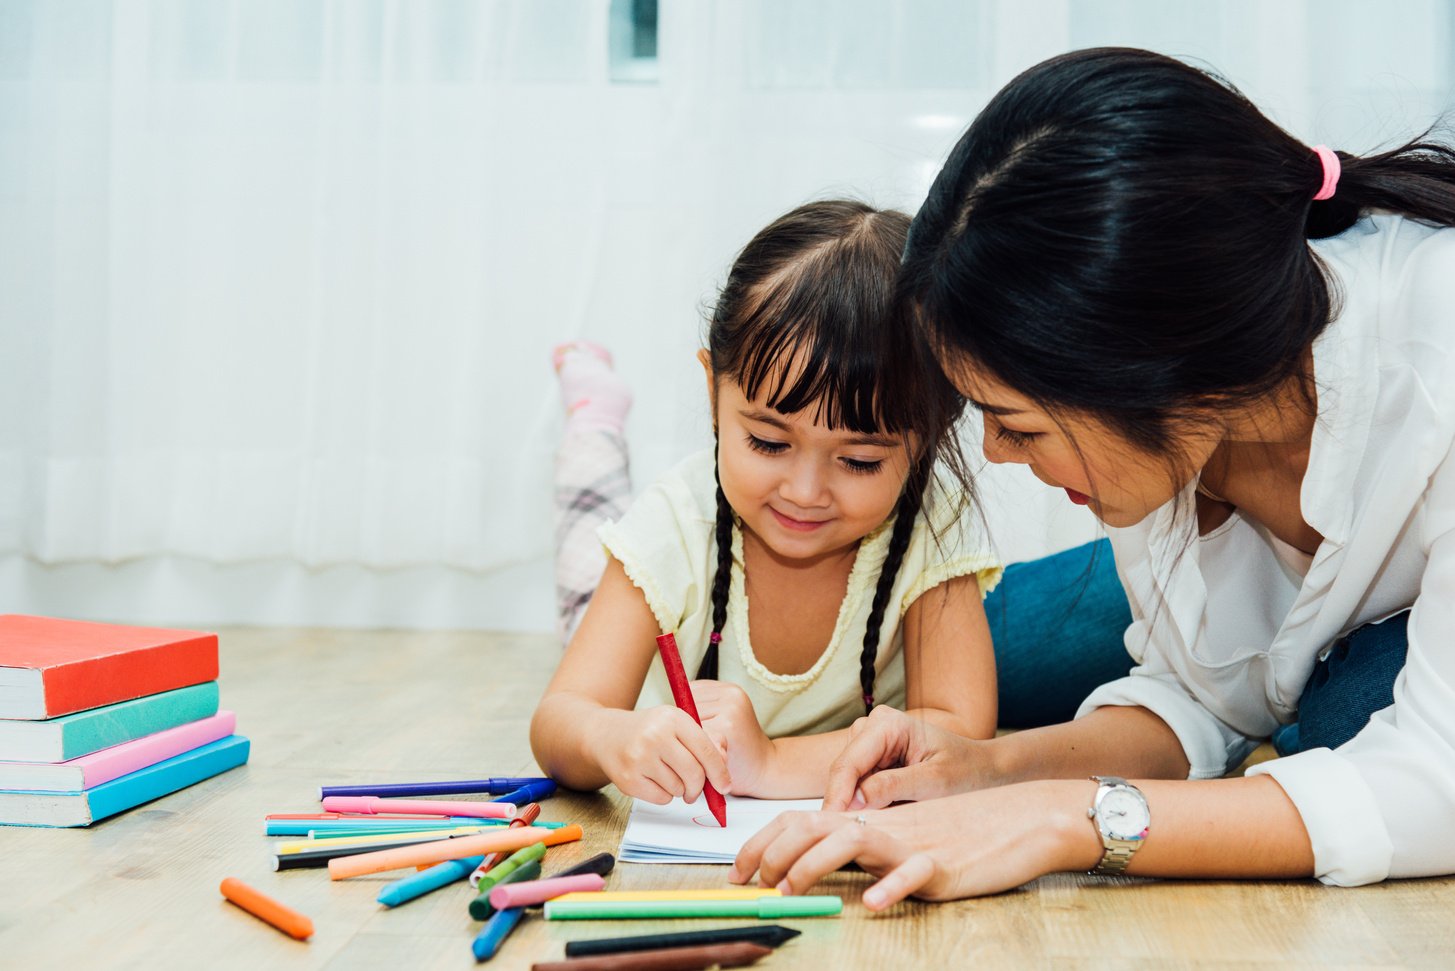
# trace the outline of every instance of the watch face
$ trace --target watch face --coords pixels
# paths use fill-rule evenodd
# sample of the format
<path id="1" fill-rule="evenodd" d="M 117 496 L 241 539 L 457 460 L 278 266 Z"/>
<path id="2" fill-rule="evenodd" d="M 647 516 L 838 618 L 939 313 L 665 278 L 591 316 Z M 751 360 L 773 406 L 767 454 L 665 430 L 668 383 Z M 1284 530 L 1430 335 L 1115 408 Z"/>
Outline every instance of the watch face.
<path id="1" fill-rule="evenodd" d="M 1107 791 L 1099 803 L 1097 812 L 1102 832 L 1108 836 L 1118 839 L 1138 839 L 1143 836 L 1150 822 L 1148 810 L 1143 799 L 1132 790 L 1124 788 L 1114 788 Z"/>

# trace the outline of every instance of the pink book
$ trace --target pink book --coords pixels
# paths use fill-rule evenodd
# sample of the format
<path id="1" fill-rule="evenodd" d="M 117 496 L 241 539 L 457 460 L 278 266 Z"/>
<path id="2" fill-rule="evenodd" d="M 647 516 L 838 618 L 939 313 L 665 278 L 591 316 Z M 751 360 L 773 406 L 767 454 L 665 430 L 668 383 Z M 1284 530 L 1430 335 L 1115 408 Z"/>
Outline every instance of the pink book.
<path id="1" fill-rule="evenodd" d="M 51 792 L 76 792 L 86 790 L 221 739 L 233 734 L 236 720 L 233 711 L 219 711 L 216 715 L 159 732 L 62 762 L 42 763 L 0 762 L 0 789 Z"/>

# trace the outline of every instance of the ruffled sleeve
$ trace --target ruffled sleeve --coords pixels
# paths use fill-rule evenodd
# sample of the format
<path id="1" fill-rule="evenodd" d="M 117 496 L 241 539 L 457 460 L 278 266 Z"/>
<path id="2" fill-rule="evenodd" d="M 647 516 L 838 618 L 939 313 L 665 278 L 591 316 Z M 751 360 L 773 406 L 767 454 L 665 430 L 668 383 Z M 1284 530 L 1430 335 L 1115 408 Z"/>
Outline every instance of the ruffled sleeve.
<path id="1" fill-rule="evenodd" d="M 620 520 L 599 526 L 598 535 L 609 555 L 619 561 L 633 584 L 641 590 L 662 631 L 678 631 L 688 616 L 699 611 L 711 592 L 705 588 L 713 572 L 708 567 L 714 551 L 715 498 L 710 451 L 692 455 L 643 492 Z"/>

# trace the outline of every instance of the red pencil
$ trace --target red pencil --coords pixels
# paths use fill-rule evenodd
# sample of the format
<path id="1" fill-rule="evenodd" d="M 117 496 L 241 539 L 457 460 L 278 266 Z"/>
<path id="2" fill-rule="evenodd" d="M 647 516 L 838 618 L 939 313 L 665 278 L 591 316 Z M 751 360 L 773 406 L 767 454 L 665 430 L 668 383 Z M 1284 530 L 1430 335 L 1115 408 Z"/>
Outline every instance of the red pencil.
<path id="1" fill-rule="evenodd" d="M 673 634 L 669 633 L 657 637 L 656 641 L 675 703 L 681 709 L 689 714 L 700 727 L 701 723 Z M 709 782 L 705 782 L 704 794 L 709 810 L 722 827 L 726 827 L 726 806 L 724 797 Z"/>

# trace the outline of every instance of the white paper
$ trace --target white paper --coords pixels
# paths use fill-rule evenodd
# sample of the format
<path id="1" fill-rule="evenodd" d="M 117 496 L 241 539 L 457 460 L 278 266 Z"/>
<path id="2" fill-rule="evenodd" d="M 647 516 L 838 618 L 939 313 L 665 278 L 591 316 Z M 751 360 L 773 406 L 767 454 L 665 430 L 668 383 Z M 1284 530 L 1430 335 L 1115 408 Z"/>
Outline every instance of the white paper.
<path id="1" fill-rule="evenodd" d="M 763 800 L 726 796 L 727 827 L 718 826 L 702 797 L 689 805 L 678 799 L 663 807 L 635 800 L 618 856 L 622 862 L 731 864 L 744 843 L 784 811 L 815 811 L 821 808 L 823 799 Z"/>

